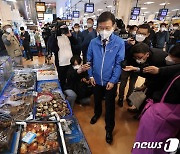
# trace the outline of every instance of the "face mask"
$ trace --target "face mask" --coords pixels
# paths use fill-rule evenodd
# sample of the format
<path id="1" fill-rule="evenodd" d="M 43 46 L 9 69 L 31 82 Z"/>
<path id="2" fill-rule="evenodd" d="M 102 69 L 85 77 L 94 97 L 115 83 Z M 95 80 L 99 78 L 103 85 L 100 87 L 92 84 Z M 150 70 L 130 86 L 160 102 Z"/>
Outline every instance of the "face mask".
<path id="1" fill-rule="evenodd" d="M 167 30 L 165 29 L 167 28 L 162 27 L 164 28 L 160 28 L 162 32 Z"/>
<path id="2" fill-rule="evenodd" d="M 78 28 L 74 28 L 74 31 L 77 32 L 80 30 Z"/>
<path id="3" fill-rule="evenodd" d="M 147 37 L 141 34 L 136 34 L 136 41 L 139 42 L 143 42 L 145 39 Z"/>
<path id="4" fill-rule="evenodd" d="M 136 35 L 136 31 L 134 31 L 133 30 L 132 35 Z"/>
<path id="5" fill-rule="evenodd" d="M 174 30 L 177 30 L 179 28 L 177 27 L 173 27 Z"/>
<path id="6" fill-rule="evenodd" d="M 107 39 L 110 37 L 114 30 L 113 29 L 109 31 L 105 30 L 99 31 L 99 33 L 101 37 L 102 40 Z"/>
<path id="7" fill-rule="evenodd" d="M 7 28 L 6 31 L 7 33 L 11 33 L 12 32 L 12 28 Z"/>
<path id="8" fill-rule="evenodd" d="M 93 27 L 93 25 L 89 23 L 87 24 L 87 28 L 89 28 Z"/>
<path id="9" fill-rule="evenodd" d="M 77 70 L 82 66 L 79 65 L 77 65 L 72 67 L 76 70 Z"/>
<path id="10" fill-rule="evenodd" d="M 170 56 L 168 56 L 165 58 L 166 62 L 167 65 L 171 65 L 175 64 L 175 63 Z"/>
<path id="11" fill-rule="evenodd" d="M 136 59 L 136 61 L 138 64 L 142 64 L 146 62 L 146 60 L 142 59 Z"/>

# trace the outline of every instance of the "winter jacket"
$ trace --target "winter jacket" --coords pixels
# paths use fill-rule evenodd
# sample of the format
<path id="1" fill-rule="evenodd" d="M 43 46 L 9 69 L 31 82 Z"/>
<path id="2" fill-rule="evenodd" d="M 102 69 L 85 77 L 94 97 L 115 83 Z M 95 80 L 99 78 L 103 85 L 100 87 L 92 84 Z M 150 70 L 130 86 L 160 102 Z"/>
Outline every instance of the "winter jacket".
<path id="1" fill-rule="evenodd" d="M 91 69 L 87 72 L 89 73 L 89 77 L 94 77 L 96 84 L 103 86 L 106 86 L 108 82 L 114 83 L 115 85 L 118 81 L 121 73 L 121 69 L 120 62 L 124 60 L 125 48 L 124 41 L 119 37 L 114 34 L 112 34 L 109 39 L 109 41 L 105 47 L 104 49 L 104 47 L 100 36 L 99 36 L 92 40 L 89 46 L 87 56 L 87 61 L 90 62 L 91 62 Z"/>

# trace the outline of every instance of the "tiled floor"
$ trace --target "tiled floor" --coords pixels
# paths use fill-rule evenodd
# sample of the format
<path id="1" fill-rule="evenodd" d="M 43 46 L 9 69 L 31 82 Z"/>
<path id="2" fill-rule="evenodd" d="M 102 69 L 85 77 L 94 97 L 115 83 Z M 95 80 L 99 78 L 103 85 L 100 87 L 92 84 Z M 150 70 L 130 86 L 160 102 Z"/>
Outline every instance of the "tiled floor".
<path id="1" fill-rule="evenodd" d="M 138 126 L 138 121 L 134 120 L 132 117 L 133 115 L 127 112 L 127 107 L 128 109 L 126 102 L 123 108 L 119 108 L 116 104 L 116 112 L 115 121 L 116 123 L 115 128 L 113 133 L 114 139 L 113 143 L 112 145 L 108 145 L 105 141 L 105 130 L 104 113 L 95 125 L 91 125 L 89 122 L 94 113 L 93 110 L 93 97 L 90 99 L 92 99 L 91 104 L 88 106 L 80 106 L 76 104 L 73 110 L 79 122 L 84 133 L 88 143 L 92 152 L 92 154 L 127 154 L 131 153 L 131 149 L 133 145 L 136 133 Z M 44 57 L 34 57 L 34 61 L 33 62 L 24 60 L 24 65 L 31 64 L 40 64 L 44 63 Z M 137 83 L 137 86 L 140 86 L 142 84 L 143 80 L 144 79 L 140 78 Z"/>

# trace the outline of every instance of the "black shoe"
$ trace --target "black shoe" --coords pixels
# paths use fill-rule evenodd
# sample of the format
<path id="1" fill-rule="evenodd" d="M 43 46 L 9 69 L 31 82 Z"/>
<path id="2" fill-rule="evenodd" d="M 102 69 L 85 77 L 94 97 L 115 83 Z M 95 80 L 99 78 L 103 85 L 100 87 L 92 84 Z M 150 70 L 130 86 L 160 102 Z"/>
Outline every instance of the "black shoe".
<path id="1" fill-rule="evenodd" d="M 31 58 L 31 61 L 33 61 L 33 58 Z"/>
<path id="2" fill-rule="evenodd" d="M 133 104 L 132 103 L 129 99 L 126 99 L 128 106 L 132 107 Z"/>
<path id="3" fill-rule="evenodd" d="M 27 61 L 31 59 L 27 58 L 26 61 L 27 59 Z"/>
<path id="4" fill-rule="evenodd" d="M 95 124 L 99 118 L 101 116 L 94 115 L 91 119 L 90 123 L 93 124 Z"/>
<path id="5" fill-rule="evenodd" d="M 106 142 L 109 144 L 111 144 L 113 140 L 112 132 L 108 131 L 106 133 Z"/>
<path id="6" fill-rule="evenodd" d="M 123 107 L 123 99 L 120 98 L 118 101 L 118 105 L 119 107 Z"/>

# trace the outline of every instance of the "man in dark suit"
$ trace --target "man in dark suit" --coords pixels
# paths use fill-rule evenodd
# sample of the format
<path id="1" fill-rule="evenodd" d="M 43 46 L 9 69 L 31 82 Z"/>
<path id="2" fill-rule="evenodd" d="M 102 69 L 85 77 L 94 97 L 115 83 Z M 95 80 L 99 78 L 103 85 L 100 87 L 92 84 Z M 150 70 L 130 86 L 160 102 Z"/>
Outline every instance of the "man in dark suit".
<path id="1" fill-rule="evenodd" d="M 21 33 L 20 37 L 22 40 L 22 44 L 24 48 L 26 55 L 27 60 L 31 59 L 32 62 L 33 60 L 33 56 L 30 50 L 30 45 L 29 47 L 30 40 L 30 36 L 28 32 L 24 30 L 24 27 L 20 27 Z"/>

